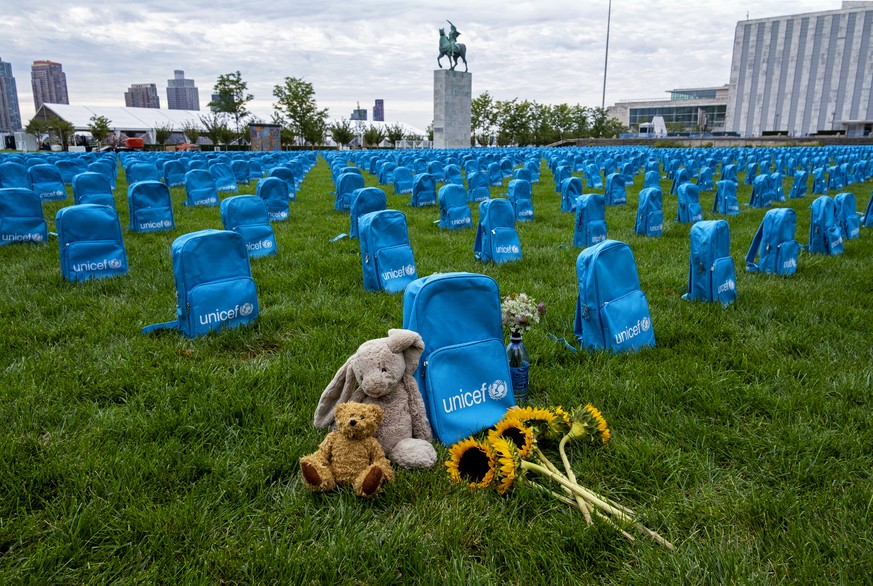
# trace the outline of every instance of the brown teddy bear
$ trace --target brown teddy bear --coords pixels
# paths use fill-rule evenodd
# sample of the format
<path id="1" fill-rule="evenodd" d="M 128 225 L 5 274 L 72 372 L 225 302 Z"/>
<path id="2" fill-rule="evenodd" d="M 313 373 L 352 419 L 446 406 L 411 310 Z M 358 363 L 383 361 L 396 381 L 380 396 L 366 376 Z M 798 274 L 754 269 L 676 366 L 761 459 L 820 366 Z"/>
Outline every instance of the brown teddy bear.
<path id="1" fill-rule="evenodd" d="M 333 414 L 338 428 L 326 435 L 316 452 L 300 459 L 301 471 L 307 487 L 314 491 L 329 491 L 342 484 L 351 484 L 358 496 L 371 497 L 378 492 L 383 482 L 394 480 L 394 471 L 374 435 L 384 416 L 383 409 L 377 405 L 352 402 L 338 404 Z"/>
<path id="2" fill-rule="evenodd" d="M 401 468 L 429 468 L 437 462 L 437 455 L 432 443 L 432 433 L 423 400 L 414 376 L 424 349 L 424 342 L 417 332 L 401 329 L 389 329 L 387 337 L 369 340 L 361 344 L 355 353 L 348 358 L 322 393 L 314 417 L 314 425 L 319 428 L 329 428 L 333 423 L 333 411 L 336 405 L 350 401 L 379 405 L 384 411 L 384 422 L 376 433 L 376 437 L 390 461 Z"/>

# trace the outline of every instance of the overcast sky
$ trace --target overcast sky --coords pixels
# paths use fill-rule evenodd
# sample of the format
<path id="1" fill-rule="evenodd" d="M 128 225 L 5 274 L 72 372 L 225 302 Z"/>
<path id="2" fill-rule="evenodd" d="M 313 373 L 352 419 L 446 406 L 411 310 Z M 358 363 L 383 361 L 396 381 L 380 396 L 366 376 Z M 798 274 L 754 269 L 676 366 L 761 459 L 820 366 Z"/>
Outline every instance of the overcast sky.
<path id="1" fill-rule="evenodd" d="M 423 130 L 433 119 L 433 71 L 437 66 L 439 28 L 451 20 L 461 33 L 459 41 L 466 44 L 474 97 L 487 90 L 496 99 L 527 99 L 543 103 L 600 106 L 602 98 L 608 0 L 475 0 L 463 4 L 432 1 L 363 0 L 358 2 L 326 0 L 255 2 L 240 0 L 153 0 L 100 2 L 63 0 L 6 1 L 0 19 L 0 59 L 12 64 L 24 124 L 34 115 L 29 66 L 36 59 L 63 63 L 71 105 L 124 106 L 124 92 L 134 83 L 156 83 L 162 107 L 166 108 L 166 84 L 178 68 L 199 87 L 201 110 L 205 108 L 218 75 L 239 70 L 255 98 L 248 109 L 268 121 L 273 111 L 272 89 L 287 77 L 299 77 L 313 84 L 319 106 L 329 108 L 331 117 L 348 117 L 357 102 L 371 114 L 375 98 L 384 98 L 386 121 L 404 121 Z M 723 0 L 719 1 L 613 0 L 605 105 L 621 100 L 666 97 L 669 89 L 728 84 L 735 25 L 740 20 L 839 9 L 839 0 Z"/>

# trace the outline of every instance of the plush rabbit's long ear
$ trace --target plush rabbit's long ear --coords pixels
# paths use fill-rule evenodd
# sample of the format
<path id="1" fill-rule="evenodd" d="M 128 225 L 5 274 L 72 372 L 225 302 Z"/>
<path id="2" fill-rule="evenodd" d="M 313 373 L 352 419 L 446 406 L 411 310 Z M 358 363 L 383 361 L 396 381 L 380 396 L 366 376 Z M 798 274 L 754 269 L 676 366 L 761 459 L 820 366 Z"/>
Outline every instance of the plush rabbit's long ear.
<path id="1" fill-rule="evenodd" d="M 403 354 L 406 365 L 406 373 L 410 375 L 414 373 L 418 366 L 421 355 L 424 349 L 424 343 L 422 337 L 416 332 L 410 330 L 400 329 L 389 329 L 387 341 L 389 349 L 393 352 Z"/>
<path id="2" fill-rule="evenodd" d="M 327 428 L 334 422 L 334 409 L 338 404 L 346 402 L 351 399 L 356 386 L 355 377 L 350 365 L 351 359 L 350 357 L 337 372 L 331 381 L 322 393 L 314 415 L 314 425 L 318 428 Z"/>

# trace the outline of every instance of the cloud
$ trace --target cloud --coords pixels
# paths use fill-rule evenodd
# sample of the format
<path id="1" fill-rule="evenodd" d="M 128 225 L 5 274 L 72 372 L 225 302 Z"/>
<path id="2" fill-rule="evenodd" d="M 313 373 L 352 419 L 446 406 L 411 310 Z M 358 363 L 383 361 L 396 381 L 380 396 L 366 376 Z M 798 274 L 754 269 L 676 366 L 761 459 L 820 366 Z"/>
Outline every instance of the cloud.
<path id="1" fill-rule="evenodd" d="M 347 116 L 358 102 L 369 109 L 377 97 L 385 99 L 386 117 L 424 128 L 432 118 L 433 71 L 436 67 L 438 29 L 454 21 L 466 46 L 475 95 L 488 90 L 496 99 L 527 99 L 547 103 L 601 105 L 608 1 L 555 0 L 551 2 L 483 0 L 457 7 L 434 1 L 372 0 L 362 4 L 337 1 L 264 3 L 241 0 L 150 0 L 139 3 L 96 3 L 72 0 L 43 0 L 29 3 L 9 3 L 0 22 L 3 61 L 12 63 L 24 120 L 33 115 L 28 69 L 33 60 L 48 59 L 63 63 L 72 102 L 83 105 L 123 105 L 123 94 L 132 83 L 156 83 L 164 104 L 166 83 L 178 68 L 197 83 L 204 108 L 218 75 L 239 70 L 255 98 L 249 109 L 268 120 L 272 112 L 272 89 L 287 77 L 301 77 L 313 84 L 321 107 L 329 107 L 333 116 Z M 751 18 L 840 8 L 840 1 L 803 0 L 745 4 L 708 0 L 691 3 L 660 0 L 612 2 L 606 104 L 621 100 L 662 96 L 671 88 L 726 84 L 729 80 L 735 25 L 749 12 Z"/>

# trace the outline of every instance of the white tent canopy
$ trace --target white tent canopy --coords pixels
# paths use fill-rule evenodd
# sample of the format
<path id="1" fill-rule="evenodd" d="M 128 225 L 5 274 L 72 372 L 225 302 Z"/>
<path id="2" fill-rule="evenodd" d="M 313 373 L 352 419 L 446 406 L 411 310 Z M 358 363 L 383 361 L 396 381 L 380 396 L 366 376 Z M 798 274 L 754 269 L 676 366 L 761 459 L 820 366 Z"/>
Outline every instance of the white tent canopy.
<path id="1" fill-rule="evenodd" d="M 72 124 L 77 131 L 87 131 L 93 116 L 104 116 L 109 122 L 109 127 L 121 131 L 144 132 L 152 133 L 156 127 L 171 126 L 173 130 L 180 131 L 186 123 L 202 129 L 203 125 L 199 118 L 205 112 L 184 110 L 165 110 L 154 108 L 115 107 L 109 106 L 88 106 L 61 104 L 46 104 L 42 105 L 36 117 L 44 117 L 52 114 Z"/>

